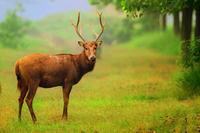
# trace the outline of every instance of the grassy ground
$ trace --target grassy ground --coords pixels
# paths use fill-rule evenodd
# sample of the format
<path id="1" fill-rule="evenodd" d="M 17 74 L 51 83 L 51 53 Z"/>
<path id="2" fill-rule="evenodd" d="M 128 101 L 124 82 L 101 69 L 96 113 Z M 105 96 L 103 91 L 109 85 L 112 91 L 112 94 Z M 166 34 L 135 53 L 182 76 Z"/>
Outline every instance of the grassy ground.
<path id="1" fill-rule="evenodd" d="M 184 100 L 178 100 L 177 95 L 177 91 L 178 89 L 171 78 L 178 68 L 176 62 L 177 57 L 172 55 L 170 56 L 149 50 L 132 47 L 130 43 L 125 46 L 120 46 L 104 47 L 102 57 L 97 62 L 95 70 L 84 77 L 78 85 L 74 86 L 71 94 L 69 106 L 69 117 L 68 121 L 62 121 L 61 117 L 63 105 L 62 92 L 60 87 L 49 89 L 45 89 L 39 88 L 34 101 L 34 108 L 38 120 L 36 124 L 32 124 L 31 118 L 26 104 L 24 104 L 22 115 L 22 123 L 18 122 L 17 116 L 18 108 L 18 102 L 17 100 L 19 93 L 16 88 L 16 79 L 14 73 L 14 63 L 19 57 L 32 52 L 35 50 L 13 50 L 2 48 L 0 50 L 0 80 L 2 88 L 0 96 L 0 132 L 157 132 L 161 133 L 176 132 L 178 133 L 187 132 L 191 133 L 198 132 L 200 124 L 200 97 L 196 97 L 192 99 Z M 52 53 L 52 49 L 46 51 L 41 48 L 41 51 Z"/>

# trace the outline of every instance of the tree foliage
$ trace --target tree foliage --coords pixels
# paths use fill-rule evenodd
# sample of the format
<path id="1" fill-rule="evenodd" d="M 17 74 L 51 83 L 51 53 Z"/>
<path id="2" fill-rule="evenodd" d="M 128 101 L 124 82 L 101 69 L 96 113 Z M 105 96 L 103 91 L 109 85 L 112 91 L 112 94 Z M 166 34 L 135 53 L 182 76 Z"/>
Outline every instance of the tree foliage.
<path id="1" fill-rule="evenodd" d="M 111 17 L 113 18 L 107 18 L 107 22 L 108 21 L 110 22 L 106 24 L 106 28 L 107 27 L 105 31 L 103 36 L 103 40 L 108 44 L 112 44 L 114 42 L 125 42 L 131 39 L 133 31 L 133 21 L 130 21 L 132 20 L 126 18 L 124 19 L 115 18 Z"/>
<path id="2" fill-rule="evenodd" d="M 137 16 L 146 10 L 157 11 L 161 13 L 171 13 L 177 11 L 179 11 L 188 6 L 191 6 L 195 8 L 199 8 L 200 6 L 200 1 L 198 0 L 89 0 L 91 4 L 95 5 L 99 5 L 104 6 L 112 3 L 113 4 L 119 9 L 120 8 L 125 12 L 130 15 Z"/>
<path id="3" fill-rule="evenodd" d="M 121 4 L 122 0 L 89 0 L 89 1 L 92 5 L 103 6 L 110 4 L 114 4 L 115 5 L 117 9 L 121 10 Z"/>
<path id="4" fill-rule="evenodd" d="M 18 14 L 21 10 L 20 8 L 16 8 L 15 10 L 8 11 L 6 16 L 4 20 L 0 23 L 0 41 L 2 45 L 6 47 L 15 48 L 22 43 L 23 36 L 25 35 L 25 30 L 28 25 L 28 22 L 24 20 L 24 19 L 18 16 Z"/>

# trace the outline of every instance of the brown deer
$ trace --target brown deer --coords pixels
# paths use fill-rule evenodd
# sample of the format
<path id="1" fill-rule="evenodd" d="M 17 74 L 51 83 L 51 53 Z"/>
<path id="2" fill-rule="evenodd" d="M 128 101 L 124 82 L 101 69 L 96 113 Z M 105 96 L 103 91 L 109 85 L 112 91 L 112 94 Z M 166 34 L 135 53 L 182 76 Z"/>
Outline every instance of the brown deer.
<path id="1" fill-rule="evenodd" d="M 15 67 L 15 71 L 17 78 L 18 82 L 17 86 L 20 91 L 20 95 L 18 100 L 19 102 L 19 108 L 18 117 L 21 121 L 21 115 L 22 107 L 25 96 L 26 96 L 26 102 L 30 112 L 32 119 L 33 123 L 35 123 L 37 119 L 33 110 L 32 103 L 38 87 L 48 88 L 58 86 L 62 86 L 64 103 L 62 119 L 67 119 L 68 113 L 68 107 L 69 97 L 72 86 L 78 83 L 84 74 L 93 70 L 96 60 L 96 51 L 97 47 L 101 45 L 103 41 L 98 41 L 104 30 L 104 26 L 101 19 L 102 13 L 98 13 L 101 29 L 101 33 L 97 37 L 95 41 L 87 41 L 83 38 L 79 32 L 79 27 L 78 29 L 80 18 L 80 13 L 78 13 L 78 19 L 76 25 L 72 23 L 76 32 L 82 40 L 77 43 L 85 49 L 78 55 L 66 54 L 49 55 L 47 54 L 34 54 L 26 56 L 22 58 L 17 61 Z"/>

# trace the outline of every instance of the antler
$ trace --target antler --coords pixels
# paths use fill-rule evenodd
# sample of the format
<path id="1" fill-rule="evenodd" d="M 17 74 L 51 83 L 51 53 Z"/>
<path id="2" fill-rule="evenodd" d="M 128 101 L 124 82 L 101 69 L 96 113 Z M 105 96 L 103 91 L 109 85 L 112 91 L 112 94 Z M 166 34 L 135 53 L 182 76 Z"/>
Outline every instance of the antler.
<path id="1" fill-rule="evenodd" d="M 81 39 L 85 42 L 85 40 L 81 35 L 78 29 L 78 27 L 80 20 L 80 12 L 78 12 L 78 18 L 76 26 L 73 22 L 72 25 L 73 25 L 76 32 Z"/>
<path id="2" fill-rule="evenodd" d="M 101 36 L 104 31 L 104 25 L 102 23 L 102 18 L 101 20 L 102 13 L 97 12 L 98 14 L 101 27 L 101 29 L 102 29 L 100 33 L 96 39 L 97 42 L 98 40 Z"/>

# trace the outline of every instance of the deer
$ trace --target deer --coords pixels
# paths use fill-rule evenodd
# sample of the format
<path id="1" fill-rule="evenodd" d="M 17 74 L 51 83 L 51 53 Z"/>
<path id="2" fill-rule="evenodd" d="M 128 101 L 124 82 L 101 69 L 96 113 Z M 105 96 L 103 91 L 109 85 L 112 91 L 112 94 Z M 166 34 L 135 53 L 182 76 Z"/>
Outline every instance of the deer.
<path id="1" fill-rule="evenodd" d="M 80 54 L 57 54 L 53 55 L 45 54 L 31 54 L 23 57 L 16 61 L 15 68 L 15 72 L 17 79 L 17 87 L 20 92 L 20 95 L 18 99 L 19 106 L 18 115 L 18 120 L 21 121 L 21 115 L 24 98 L 26 97 L 25 101 L 28 107 L 33 123 L 37 122 L 37 119 L 32 106 L 34 97 L 36 93 L 38 87 L 46 88 L 50 88 L 58 86 L 62 86 L 63 99 L 64 103 L 63 110 L 62 119 L 67 120 L 68 116 L 68 106 L 70 93 L 72 89 L 73 85 L 77 84 L 85 74 L 93 70 L 95 66 L 96 60 L 96 52 L 97 48 L 101 45 L 103 41 L 99 40 L 102 35 L 104 31 L 104 25 L 102 22 L 102 13 L 98 13 L 99 20 L 101 28 L 101 31 L 94 41 L 89 41 L 84 39 L 79 31 L 80 13 L 79 11 L 78 16 L 77 22 L 75 25 L 72 21 L 72 25 L 77 34 L 82 40 L 77 42 L 83 49 Z"/>

